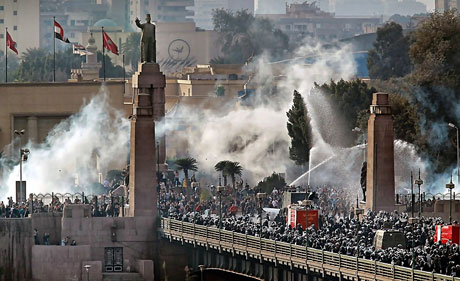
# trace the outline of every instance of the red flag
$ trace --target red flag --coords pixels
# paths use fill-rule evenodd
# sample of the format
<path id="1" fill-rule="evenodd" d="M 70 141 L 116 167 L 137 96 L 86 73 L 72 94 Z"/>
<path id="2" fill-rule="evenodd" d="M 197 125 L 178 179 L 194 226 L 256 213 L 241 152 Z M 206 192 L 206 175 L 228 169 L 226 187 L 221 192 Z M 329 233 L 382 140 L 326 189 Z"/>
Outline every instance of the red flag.
<path id="1" fill-rule="evenodd" d="M 117 46 L 116 45 L 111 39 L 106 32 L 103 32 L 103 41 L 104 47 L 113 53 L 117 55 L 119 55 Z"/>
<path id="2" fill-rule="evenodd" d="M 18 52 L 16 48 L 16 43 L 12 38 L 8 32 L 6 32 L 6 37 L 7 45 L 11 50 L 17 54 L 18 54 Z"/>

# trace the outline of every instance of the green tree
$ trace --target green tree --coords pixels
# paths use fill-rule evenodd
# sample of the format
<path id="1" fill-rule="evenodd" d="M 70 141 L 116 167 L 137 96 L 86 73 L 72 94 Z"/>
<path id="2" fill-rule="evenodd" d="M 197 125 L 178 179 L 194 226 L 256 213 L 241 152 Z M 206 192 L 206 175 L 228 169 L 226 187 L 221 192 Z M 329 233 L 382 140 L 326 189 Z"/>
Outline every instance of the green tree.
<path id="1" fill-rule="evenodd" d="M 16 80 L 23 82 L 48 82 L 53 80 L 53 54 L 49 53 L 45 49 L 29 48 L 22 55 L 22 59 L 16 75 Z M 82 61 L 82 57 L 73 54 L 73 49 L 70 47 L 63 51 L 56 52 L 56 61 L 55 65 L 56 71 L 56 81 L 66 81 L 70 78 L 71 69 L 80 67 Z"/>
<path id="2" fill-rule="evenodd" d="M 8 52 L 8 80 L 9 82 L 14 81 L 15 77 L 16 74 L 19 67 L 19 61 L 17 55 L 12 52 Z M 5 61 L 6 57 L 4 56 L 4 52 L 0 52 L 0 81 L 4 81 L 5 77 Z"/>
<path id="3" fill-rule="evenodd" d="M 183 170 L 187 186 L 187 194 L 189 194 L 191 186 L 190 183 L 188 172 L 191 171 L 198 171 L 197 160 L 191 157 L 187 157 L 185 158 L 181 158 L 176 160 L 175 162 L 175 166 L 176 166 L 178 170 Z"/>
<path id="4" fill-rule="evenodd" d="M 224 180 L 224 186 L 228 185 L 227 184 L 227 174 L 225 169 L 227 165 L 230 161 L 226 160 L 222 160 L 224 161 L 219 161 L 214 167 L 216 171 L 221 172 L 221 174 Z"/>
<path id="5" fill-rule="evenodd" d="M 114 65 L 110 57 L 106 54 L 105 55 L 105 72 L 106 78 L 118 78 L 123 77 L 123 70 L 122 66 Z M 103 57 L 101 52 L 97 51 L 97 57 L 98 61 L 102 62 Z M 101 67 L 99 74 L 100 77 L 103 77 L 103 68 Z"/>
<path id="6" fill-rule="evenodd" d="M 358 79 L 350 81 L 341 80 L 337 82 L 332 81 L 329 83 L 325 83 L 321 85 L 315 83 L 315 90 L 321 91 L 328 96 L 332 104 L 336 106 L 341 115 L 348 125 L 347 131 L 349 131 L 357 125 L 358 114 L 364 110 L 368 110 L 372 100 L 372 94 L 378 91 L 373 87 L 369 88 L 367 84 Z"/>
<path id="7" fill-rule="evenodd" d="M 244 63 L 253 57 L 260 54 L 265 51 L 274 58 L 282 57 L 288 48 L 289 42 L 289 38 L 282 32 L 274 27 L 273 23 L 269 20 L 264 18 L 256 18 L 245 10 L 241 10 L 234 13 L 230 11 L 222 9 L 213 10 L 213 17 L 214 29 L 221 34 L 221 41 L 223 42 L 221 50 L 224 55 L 211 60 L 211 63 L 224 63 L 228 64 L 235 63 Z"/>
<path id="8" fill-rule="evenodd" d="M 410 57 L 414 67 L 411 77 L 414 83 L 414 98 L 420 118 L 423 120 L 421 130 L 422 151 L 432 160 L 434 172 L 444 172 L 446 168 L 453 165 L 456 161 L 455 130 L 449 129 L 446 123 L 450 122 L 459 125 L 458 102 L 460 98 L 460 17 L 457 11 L 450 10 L 443 13 L 435 13 L 416 30 L 413 43 L 410 48 Z"/>
<path id="9" fill-rule="evenodd" d="M 236 185 L 235 187 L 236 179 L 236 175 L 241 176 L 243 169 L 240 165 L 239 162 L 236 162 L 228 161 L 225 166 L 224 170 L 224 174 L 230 176 L 232 183 L 233 191 L 235 199 L 236 199 Z"/>
<path id="10" fill-rule="evenodd" d="M 141 33 L 135 32 L 133 32 L 127 37 L 126 42 L 122 44 L 122 52 L 125 56 L 125 63 L 130 65 L 131 67 L 131 71 L 129 72 L 133 72 L 137 71 L 138 64 L 140 61 L 140 43 Z"/>
<path id="11" fill-rule="evenodd" d="M 289 149 L 289 154 L 290 158 L 298 165 L 303 165 L 309 161 L 309 155 L 312 145 L 310 120 L 306 106 L 302 96 L 298 91 L 294 90 L 293 104 L 291 108 L 287 113 L 288 121 L 287 125 L 288 133 L 291 138 L 291 146 Z"/>
<path id="12" fill-rule="evenodd" d="M 388 79 L 392 77 L 402 77 L 409 73 L 411 69 L 409 54 L 409 39 L 403 35 L 402 26 L 394 22 L 386 23 L 383 27 L 378 28 L 376 41 L 374 43 L 374 48 L 368 52 L 367 63 L 370 78 L 377 79 Z"/>
<path id="13" fill-rule="evenodd" d="M 273 172 L 272 175 L 271 175 L 258 183 L 257 188 L 260 192 L 264 192 L 268 194 L 271 194 L 274 188 L 277 188 L 279 190 L 283 188 L 287 185 L 284 178 L 277 173 Z"/>

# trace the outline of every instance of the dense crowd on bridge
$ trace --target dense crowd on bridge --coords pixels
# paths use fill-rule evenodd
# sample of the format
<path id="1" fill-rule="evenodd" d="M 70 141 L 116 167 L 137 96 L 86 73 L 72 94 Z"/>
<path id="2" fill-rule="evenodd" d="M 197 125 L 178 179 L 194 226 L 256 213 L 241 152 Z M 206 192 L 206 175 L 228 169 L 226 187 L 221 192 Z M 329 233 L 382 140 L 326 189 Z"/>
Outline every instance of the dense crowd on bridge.
<path id="1" fill-rule="evenodd" d="M 441 218 L 421 218 L 419 222 L 409 223 L 408 213 L 369 212 L 360 219 L 356 218 L 352 211 L 352 193 L 340 188 L 328 187 L 321 187 L 314 190 L 318 195 L 315 199 L 314 208 L 319 208 L 321 212 L 318 228 L 311 226 L 306 231 L 299 224 L 295 227 L 287 226 L 286 221 L 286 213 L 281 211 L 271 220 L 267 214 L 263 214 L 262 227 L 254 215 L 258 214 L 257 207 L 247 213 L 230 211 L 232 206 L 223 204 L 222 226 L 223 229 L 273 240 L 311 247 L 317 249 L 403 266 L 426 271 L 445 274 L 460 277 L 460 249 L 458 245 L 452 243 L 442 244 L 438 242 L 434 242 L 435 226 L 444 223 Z M 220 226 L 220 221 L 215 195 L 206 208 L 210 211 L 205 212 L 200 208 L 195 209 L 188 207 L 184 196 L 171 200 L 178 203 L 172 203 L 168 213 L 162 213 L 175 219 L 216 228 Z M 400 231 L 405 235 L 405 246 L 401 245 L 384 249 L 375 249 L 373 242 L 376 231 L 381 229 L 390 229 Z M 263 207 L 269 207 L 267 203 L 274 197 L 272 193 L 264 203 Z M 256 197 L 249 197 L 253 204 L 257 205 Z M 181 202 L 186 204 L 182 207 Z M 279 194 L 283 192 L 274 191 Z"/>
<path id="2" fill-rule="evenodd" d="M 284 190 L 273 189 L 266 197 L 259 199 L 256 195 L 258 190 L 245 186 L 236 191 L 229 187 L 219 193 L 214 185 L 203 188 L 196 187 L 189 190 L 178 186 L 160 185 L 158 197 L 158 209 L 161 216 L 212 227 L 221 227 L 227 230 L 293 244 L 306 246 L 317 249 L 408 267 L 421 270 L 460 277 L 460 249 L 458 245 L 450 243 L 444 244 L 434 243 L 435 226 L 444 223 L 440 218 L 421 218 L 417 223 L 409 223 L 409 217 L 406 213 L 370 212 L 357 219 L 353 211 L 354 193 L 351 189 L 325 186 L 310 189 L 309 194 L 314 204 L 310 207 L 320 210 L 318 225 L 311 226 L 306 230 L 299 225 L 292 227 L 286 224 L 286 210 L 282 209 L 275 215 L 270 218 L 267 212 L 262 215 L 262 227 L 260 223 L 260 207 L 277 209 L 281 207 Z M 61 212 L 65 204 L 91 204 L 93 216 L 120 216 L 120 197 L 102 197 L 78 199 L 60 198 L 54 197 L 49 204 L 44 204 L 42 200 L 35 199 L 33 203 L 33 212 Z M 376 231 L 382 229 L 390 229 L 401 231 L 405 237 L 405 245 L 384 249 L 376 249 L 373 242 Z M 16 203 L 9 197 L 6 203 L 0 201 L 0 217 L 14 218 L 27 217 L 30 211 L 30 201 L 23 203 Z"/>

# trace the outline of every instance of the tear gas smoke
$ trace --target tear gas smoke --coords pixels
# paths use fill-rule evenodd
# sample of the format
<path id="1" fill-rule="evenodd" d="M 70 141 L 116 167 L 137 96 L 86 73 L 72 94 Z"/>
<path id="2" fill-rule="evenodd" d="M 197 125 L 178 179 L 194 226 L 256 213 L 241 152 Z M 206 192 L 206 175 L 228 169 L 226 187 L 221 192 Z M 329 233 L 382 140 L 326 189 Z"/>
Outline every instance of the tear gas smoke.
<path id="1" fill-rule="evenodd" d="M 98 173 L 105 173 L 109 169 L 115 168 L 119 169 L 126 165 L 129 148 L 129 121 L 118 111 L 109 105 L 106 91 L 103 86 L 98 95 L 92 98 L 90 102 L 81 108 L 80 112 L 63 121 L 54 127 L 42 145 L 30 142 L 22 146 L 30 149 L 30 156 L 23 166 L 23 180 L 27 181 L 27 193 L 64 193 L 68 192 L 72 193 L 84 191 L 88 195 L 102 192 L 94 189 L 93 183 L 98 182 Z M 0 200 L 14 194 L 15 181 L 19 180 L 19 165 L 15 165 L 10 171 L 9 175 L 2 177 L 0 188 Z M 9 151 L 16 155 L 20 147 L 11 145 Z M 2 169 L 9 169 L 2 163 Z"/>

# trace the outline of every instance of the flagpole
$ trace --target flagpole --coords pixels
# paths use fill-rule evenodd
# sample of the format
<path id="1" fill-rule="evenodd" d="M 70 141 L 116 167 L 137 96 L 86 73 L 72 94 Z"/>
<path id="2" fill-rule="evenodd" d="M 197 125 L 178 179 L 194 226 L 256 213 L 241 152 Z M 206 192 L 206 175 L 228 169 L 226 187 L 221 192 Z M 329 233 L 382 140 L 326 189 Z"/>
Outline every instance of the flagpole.
<path id="1" fill-rule="evenodd" d="M 123 53 L 122 57 L 123 71 L 123 83 L 124 81 L 123 87 L 124 85 L 123 90 L 124 95 L 125 93 L 125 86 L 126 82 L 125 73 L 125 56 Z"/>
<path id="2" fill-rule="evenodd" d="M 55 18 L 53 15 L 53 81 L 54 83 L 56 79 L 55 74 L 55 63 L 56 59 L 55 44 L 56 35 L 55 32 Z"/>
<path id="3" fill-rule="evenodd" d="M 7 32 L 8 28 L 6 26 L 5 28 L 6 32 L 5 33 L 5 40 L 6 38 L 5 43 L 5 83 L 8 83 L 7 79 L 7 75 L 8 69 L 7 70 L 8 65 L 7 61 L 8 57 L 8 36 L 7 38 L 8 30 Z"/>
<path id="4" fill-rule="evenodd" d="M 102 49 L 103 53 L 102 51 L 103 57 L 103 81 L 107 80 L 106 79 L 105 66 L 105 50 L 104 33 L 104 28 L 103 26 L 101 27 L 102 33 L 102 38 L 103 48 Z"/>

